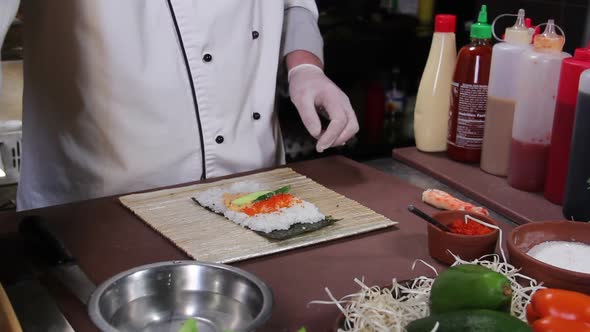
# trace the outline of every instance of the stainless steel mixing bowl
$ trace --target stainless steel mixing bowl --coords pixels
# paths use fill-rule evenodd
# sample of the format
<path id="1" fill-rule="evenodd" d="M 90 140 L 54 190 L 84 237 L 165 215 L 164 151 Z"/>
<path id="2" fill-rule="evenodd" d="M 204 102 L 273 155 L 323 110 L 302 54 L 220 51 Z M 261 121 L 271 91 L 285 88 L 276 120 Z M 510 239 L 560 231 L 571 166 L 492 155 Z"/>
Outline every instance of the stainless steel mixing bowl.
<path id="1" fill-rule="evenodd" d="M 260 327 L 270 316 L 273 302 L 271 290 L 260 279 L 249 273 L 231 266 L 193 261 L 173 261 L 142 266 L 116 275 L 99 286 L 93 294 L 88 305 L 89 315 L 97 327 L 105 332 L 124 331 L 140 331 L 177 332 L 188 318 L 194 318 L 197 322 L 199 332 L 215 332 L 230 331 L 234 332 L 253 331 Z"/>

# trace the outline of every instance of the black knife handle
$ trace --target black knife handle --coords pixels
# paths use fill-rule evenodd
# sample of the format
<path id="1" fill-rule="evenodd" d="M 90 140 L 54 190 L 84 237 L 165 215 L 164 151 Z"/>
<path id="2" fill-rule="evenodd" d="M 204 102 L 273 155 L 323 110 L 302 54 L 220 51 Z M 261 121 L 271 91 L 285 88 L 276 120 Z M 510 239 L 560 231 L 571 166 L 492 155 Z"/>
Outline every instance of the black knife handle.
<path id="1" fill-rule="evenodd" d="M 50 265 L 57 265 L 76 262 L 75 260 L 62 242 L 50 228 L 48 224 L 39 216 L 27 216 L 23 218 L 19 224 L 19 231 L 38 256 L 43 257 Z"/>

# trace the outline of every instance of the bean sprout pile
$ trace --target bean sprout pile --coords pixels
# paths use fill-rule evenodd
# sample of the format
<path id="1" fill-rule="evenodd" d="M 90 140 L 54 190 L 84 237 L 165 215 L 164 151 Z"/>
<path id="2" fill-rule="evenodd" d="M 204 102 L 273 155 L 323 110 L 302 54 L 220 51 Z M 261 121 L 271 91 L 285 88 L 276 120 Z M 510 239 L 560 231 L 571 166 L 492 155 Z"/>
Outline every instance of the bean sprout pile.
<path id="1" fill-rule="evenodd" d="M 336 305 L 345 317 L 344 326 L 337 332 L 406 332 L 405 327 L 412 321 L 429 316 L 430 311 L 429 304 L 430 290 L 435 278 L 420 276 L 408 282 L 399 282 L 393 278 L 391 287 L 367 286 L 362 279 L 354 279 L 354 282 L 360 286 L 360 290 L 356 293 L 345 296 L 338 300 L 329 289 L 324 288 L 330 300 L 324 301 L 313 301 L 309 304 L 325 304 Z M 477 264 L 491 269 L 504 275 L 510 280 L 513 294 L 510 314 L 526 322 L 525 310 L 534 292 L 544 287 L 535 280 L 529 277 L 519 273 L 519 269 L 507 263 L 503 250 L 500 246 L 501 256 L 496 254 L 488 255 L 472 261 L 466 261 L 455 255 L 455 262 L 453 266 L 463 264 Z M 413 270 L 417 262 L 421 262 L 433 270 L 438 275 L 436 269 L 422 260 L 418 260 L 412 265 Z M 497 226 L 484 223 L 488 227 L 499 229 L 501 244 L 502 232 Z M 477 222 L 482 222 L 474 218 L 468 218 Z"/>

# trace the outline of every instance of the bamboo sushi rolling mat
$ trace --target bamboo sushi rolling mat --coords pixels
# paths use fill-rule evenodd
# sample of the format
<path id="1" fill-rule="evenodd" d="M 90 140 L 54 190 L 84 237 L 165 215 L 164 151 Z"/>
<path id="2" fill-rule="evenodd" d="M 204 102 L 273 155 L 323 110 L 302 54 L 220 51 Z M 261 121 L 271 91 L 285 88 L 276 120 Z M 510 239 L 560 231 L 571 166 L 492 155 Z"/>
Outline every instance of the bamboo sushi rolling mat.
<path id="1" fill-rule="evenodd" d="M 341 195 L 288 168 L 282 168 L 275 170 L 219 181 L 120 197 L 121 203 L 142 219 L 146 223 L 196 260 L 220 263 L 229 263 L 284 251 L 393 226 L 397 223 L 352 200 Z M 316 205 L 324 215 L 329 215 L 340 220 L 331 225 L 315 231 L 282 241 L 270 240 L 201 207 L 190 199 L 199 192 L 217 186 L 229 185 L 234 182 L 247 180 L 255 181 L 267 188 L 277 188 L 291 184 L 293 194 Z"/>

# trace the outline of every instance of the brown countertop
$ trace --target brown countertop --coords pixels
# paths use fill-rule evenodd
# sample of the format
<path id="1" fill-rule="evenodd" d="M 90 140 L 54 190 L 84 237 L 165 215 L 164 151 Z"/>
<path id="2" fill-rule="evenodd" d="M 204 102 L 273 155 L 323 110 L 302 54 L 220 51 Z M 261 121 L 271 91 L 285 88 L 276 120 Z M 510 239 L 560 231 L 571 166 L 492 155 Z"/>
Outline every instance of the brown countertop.
<path id="1" fill-rule="evenodd" d="M 337 316 L 337 310 L 334 306 L 308 305 L 309 301 L 327 298 L 323 289 L 328 286 L 335 296 L 339 297 L 358 290 L 353 278 L 364 277 L 369 284 L 388 284 L 393 277 L 404 279 L 431 272 L 421 266 L 415 271 L 411 271 L 412 262 L 418 258 L 433 262 L 427 253 L 426 224 L 405 210 L 410 203 L 429 212 L 434 210 L 420 202 L 421 189 L 375 169 L 341 157 L 332 157 L 288 165 L 294 170 L 400 223 L 397 227 L 234 264 L 259 276 L 273 289 L 275 300 L 273 315 L 263 331 L 294 331 L 303 325 L 310 331 L 328 331 Z M 167 260 L 186 259 L 185 255 L 122 206 L 115 196 L 27 212 L 43 216 L 62 238 L 83 269 L 95 283 L 99 283 L 117 273 L 139 265 Z M 0 215 L 0 250 L 2 248 L 0 282 L 9 282 L 23 267 L 23 246 L 16 232 L 16 225 L 22 214 L 9 213 Z M 76 331 L 96 331 L 86 314 L 85 307 L 51 278 L 46 276 L 43 281 Z M 507 224 L 502 226 L 506 231 L 513 226 Z"/>

